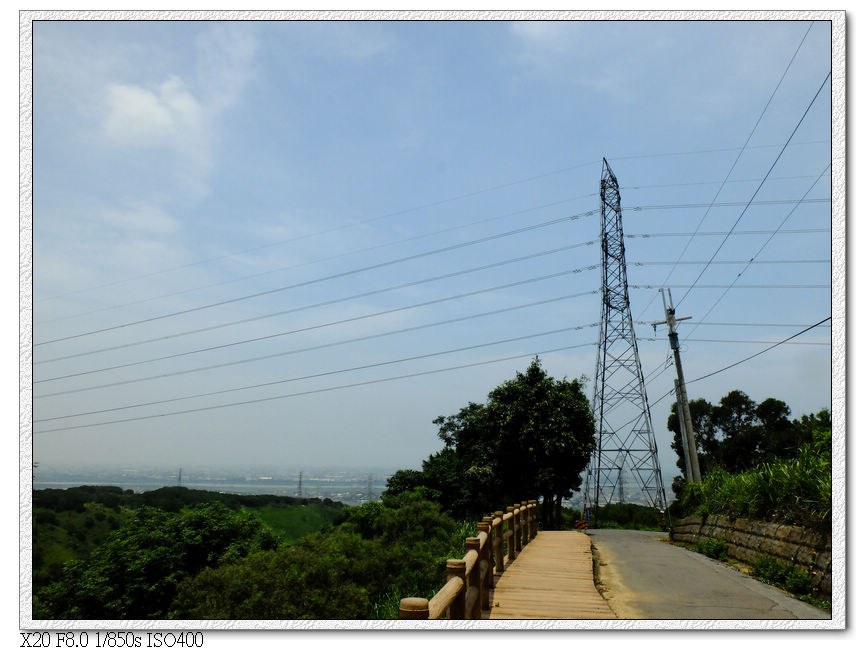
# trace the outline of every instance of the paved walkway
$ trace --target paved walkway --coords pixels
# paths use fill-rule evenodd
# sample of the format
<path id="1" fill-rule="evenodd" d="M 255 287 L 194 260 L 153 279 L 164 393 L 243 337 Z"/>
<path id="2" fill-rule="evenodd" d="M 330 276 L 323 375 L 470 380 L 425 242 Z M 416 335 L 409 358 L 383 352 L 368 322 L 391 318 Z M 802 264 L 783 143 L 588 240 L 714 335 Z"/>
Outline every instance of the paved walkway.
<path id="1" fill-rule="evenodd" d="M 829 619 L 829 614 L 745 575 L 724 564 L 694 552 L 666 543 L 666 533 L 604 529 L 589 531 L 590 538 L 595 544 L 600 557 L 599 578 L 607 601 L 619 619 L 719 620 L 740 619 Z"/>
<path id="2" fill-rule="evenodd" d="M 515 561 L 506 566 L 504 573 L 495 577 L 495 589 L 491 596 L 490 619 L 616 619 L 615 615 L 594 586 L 590 537 L 579 531 L 541 531 L 521 552 Z"/>

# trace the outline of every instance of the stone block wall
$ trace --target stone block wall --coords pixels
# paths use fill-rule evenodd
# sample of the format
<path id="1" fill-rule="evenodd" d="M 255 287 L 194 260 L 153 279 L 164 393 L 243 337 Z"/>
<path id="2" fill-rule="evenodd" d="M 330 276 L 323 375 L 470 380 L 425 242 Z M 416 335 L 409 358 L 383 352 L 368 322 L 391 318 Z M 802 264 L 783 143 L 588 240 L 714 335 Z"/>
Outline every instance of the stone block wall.
<path id="1" fill-rule="evenodd" d="M 817 587 L 821 597 L 831 599 L 831 538 L 801 527 L 784 525 L 738 518 L 733 520 L 723 516 L 709 516 L 704 519 L 698 516 L 681 518 L 674 526 L 671 540 L 690 543 L 703 538 L 718 538 L 727 541 L 727 556 L 749 564 L 762 554 L 786 563 L 791 564 L 797 569 L 811 574 L 813 586 Z"/>

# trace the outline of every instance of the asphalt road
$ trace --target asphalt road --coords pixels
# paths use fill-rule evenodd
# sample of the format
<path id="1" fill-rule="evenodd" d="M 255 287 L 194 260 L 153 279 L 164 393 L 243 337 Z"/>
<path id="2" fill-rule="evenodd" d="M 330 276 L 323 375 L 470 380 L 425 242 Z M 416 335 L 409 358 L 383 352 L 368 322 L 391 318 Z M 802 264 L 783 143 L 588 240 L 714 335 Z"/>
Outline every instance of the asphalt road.
<path id="1" fill-rule="evenodd" d="M 671 620 L 696 619 L 831 619 L 826 612 L 789 596 L 780 590 L 757 581 L 724 564 L 692 551 L 667 543 L 667 533 L 640 531 L 596 529 L 587 531 L 597 549 L 600 561 L 599 572 L 600 590 L 619 619 L 660 619 Z"/>

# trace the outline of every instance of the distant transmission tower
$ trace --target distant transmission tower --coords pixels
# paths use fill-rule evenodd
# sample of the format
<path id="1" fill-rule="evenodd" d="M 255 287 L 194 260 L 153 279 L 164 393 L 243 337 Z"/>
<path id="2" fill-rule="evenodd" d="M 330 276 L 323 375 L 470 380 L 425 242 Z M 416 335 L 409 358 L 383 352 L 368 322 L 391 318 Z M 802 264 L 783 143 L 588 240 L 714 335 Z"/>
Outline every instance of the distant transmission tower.
<path id="1" fill-rule="evenodd" d="M 302 487 L 302 470 L 299 474 L 298 485 L 297 493 L 297 497 L 302 498 L 303 494 Z"/>
<path id="2" fill-rule="evenodd" d="M 629 470 L 651 506 L 665 512 L 667 505 L 635 335 L 629 301 L 619 188 L 616 177 L 604 158 L 600 184 L 601 216 L 602 300 L 593 407 L 597 430 L 596 437 L 597 448 L 589 465 L 583 503 L 590 510 L 592 522 L 597 522 L 597 507 L 611 504 L 617 493 L 621 500 L 624 496 L 622 470 Z"/>

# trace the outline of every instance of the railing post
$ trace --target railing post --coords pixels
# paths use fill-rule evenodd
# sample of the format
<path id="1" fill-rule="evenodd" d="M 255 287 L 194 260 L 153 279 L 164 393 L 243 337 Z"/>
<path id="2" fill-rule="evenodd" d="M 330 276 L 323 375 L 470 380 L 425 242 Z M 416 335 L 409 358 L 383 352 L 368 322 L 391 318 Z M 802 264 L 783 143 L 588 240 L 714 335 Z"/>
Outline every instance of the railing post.
<path id="1" fill-rule="evenodd" d="M 424 598 L 409 597 L 400 600 L 399 611 L 399 618 L 413 620 L 429 619 L 429 601 Z"/>
<path id="2" fill-rule="evenodd" d="M 519 553 L 522 549 L 522 519 L 521 504 L 517 502 L 514 506 L 515 533 L 514 538 L 515 542 L 516 552 Z"/>
<path id="3" fill-rule="evenodd" d="M 459 577 L 462 582 L 462 588 L 460 592 L 453 601 L 449 609 L 448 616 L 449 619 L 465 619 L 465 613 L 466 579 L 466 564 L 465 560 L 459 559 L 448 559 L 446 566 L 447 580 L 449 581 L 454 577 Z"/>
<path id="4" fill-rule="evenodd" d="M 487 534 L 486 542 L 481 552 L 481 556 L 486 563 L 486 572 L 481 576 L 482 588 L 482 608 L 486 610 L 490 609 L 490 591 L 494 588 L 493 573 L 493 558 L 492 547 L 493 543 L 492 532 L 492 517 L 484 517 L 482 522 L 478 523 L 478 530 Z"/>
<path id="5" fill-rule="evenodd" d="M 477 596 L 472 603 L 471 610 L 465 614 L 467 619 L 480 619 L 484 588 L 481 580 L 480 569 L 481 562 L 480 543 L 480 539 L 476 537 L 466 538 L 465 547 L 467 553 L 472 550 L 477 551 L 477 557 L 467 578 L 466 593 L 470 587 L 476 590 Z"/>
<path id="6" fill-rule="evenodd" d="M 528 544 L 529 540 L 529 526 L 530 528 L 529 513 L 528 502 L 524 500 L 521 504 L 521 512 L 523 513 L 522 528 L 522 544 L 524 545 Z"/>
<path id="7" fill-rule="evenodd" d="M 532 538 L 536 537 L 538 532 L 538 503 L 537 499 L 531 500 L 532 508 L 532 519 L 531 523 L 530 532 Z"/>
<path id="8" fill-rule="evenodd" d="M 508 531 L 510 534 L 508 542 L 508 557 L 511 562 L 516 559 L 516 520 L 517 516 L 514 512 L 513 506 L 508 506 L 507 511 L 511 516 L 508 521 Z"/>
<path id="9" fill-rule="evenodd" d="M 500 511 L 496 511 L 493 516 L 498 520 L 498 524 L 494 526 L 495 538 L 497 541 L 494 546 L 495 558 L 495 564 L 496 572 L 500 574 L 504 571 L 504 561 L 503 557 L 504 549 L 504 541 L 502 536 L 504 528 L 502 517 L 504 516 L 504 512 Z"/>

